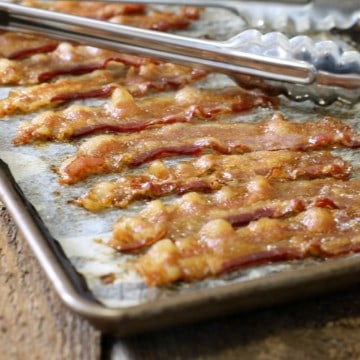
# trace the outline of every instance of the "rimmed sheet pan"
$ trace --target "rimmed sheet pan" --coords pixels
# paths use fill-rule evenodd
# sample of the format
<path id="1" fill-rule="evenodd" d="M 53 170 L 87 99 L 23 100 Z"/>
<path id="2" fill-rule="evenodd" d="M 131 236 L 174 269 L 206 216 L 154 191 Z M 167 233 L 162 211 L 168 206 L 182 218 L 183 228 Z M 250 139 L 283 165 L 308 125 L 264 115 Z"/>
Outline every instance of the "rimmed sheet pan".
<path id="1" fill-rule="evenodd" d="M 192 321 L 234 311 L 243 311 L 262 306 L 268 306 L 288 300 L 297 299 L 347 286 L 356 282 L 360 271 L 360 255 L 351 255 L 325 261 L 306 260 L 259 266 L 233 272 L 215 279 L 209 279 L 191 284 L 179 284 L 164 288 L 147 288 L 134 272 L 128 271 L 124 264 L 129 257 L 114 252 L 105 244 L 115 220 L 123 214 L 136 213 L 145 203 L 138 203 L 126 210 L 108 211 L 101 215 L 91 214 L 68 203 L 73 198 L 80 195 L 99 179 L 93 179 L 75 186 L 62 186 L 57 183 L 57 175 L 50 169 L 58 167 L 62 160 L 74 152 L 77 143 L 54 144 L 14 147 L 11 143 L 18 123 L 35 115 L 13 115 L 0 121 L 0 199 L 4 202 L 61 298 L 72 310 L 88 319 L 102 330 L 122 335 L 151 330 L 168 325 Z M 343 105 L 335 104 L 328 108 L 321 108 L 310 103 L 296 104 L 282 98 L 279 110 L 286 118 L 298 121 L 318 119 L 328 114 L 340 118 L 360 130 L 360 105 L 350 108 Z M 270 118 L 274 110 L 256 109 L 235 117 L 234 121 L 256 121 Z M 360 154 L 358 150 L 337 150 L 337 154 L 352 162 L 354 168 L 353 177 L 359 177 Z M 195 85 L 202 87 L 218 87 L 232 83 L 225 76 L 215 74 Z M 206 16 L 200 26 L 209 26 L 209 32 L 214 31 L 214 24 Z M 108 284 L 102 282 L 101 277 L 115 273 L 115 281 Z M 348 46 L 346 37 L 328 34 L 321 34 L 332 37 Z M 2 88 L 0 96 L 5 97 L 9 89 Z M 91 104 L 99 102 L 91 100 Z"/>

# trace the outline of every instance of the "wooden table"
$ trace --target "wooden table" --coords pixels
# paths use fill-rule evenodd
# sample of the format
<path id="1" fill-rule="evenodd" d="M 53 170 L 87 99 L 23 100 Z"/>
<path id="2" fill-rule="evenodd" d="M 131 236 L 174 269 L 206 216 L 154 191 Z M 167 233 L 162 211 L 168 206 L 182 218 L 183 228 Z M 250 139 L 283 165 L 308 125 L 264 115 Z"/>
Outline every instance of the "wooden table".
<path id="1" fill-rule="evenodd" d="M 21 235 L 17 231 L 4 206 L 0 206 L 0 359 L 18 360 L 48 359 L 87 359 L 145 360 L 160 359 L 246 359 L 269 360 L 273 359 L 312 360 L 334 359 L 339 360 L 360 359 L 360 285 L 344 292 L 265 310 L 225 317 L 200 323 L 129 338 L 116 339 L 101 334 L 84 320 L 73 314 L 64 307 L 58 298 Z"/>

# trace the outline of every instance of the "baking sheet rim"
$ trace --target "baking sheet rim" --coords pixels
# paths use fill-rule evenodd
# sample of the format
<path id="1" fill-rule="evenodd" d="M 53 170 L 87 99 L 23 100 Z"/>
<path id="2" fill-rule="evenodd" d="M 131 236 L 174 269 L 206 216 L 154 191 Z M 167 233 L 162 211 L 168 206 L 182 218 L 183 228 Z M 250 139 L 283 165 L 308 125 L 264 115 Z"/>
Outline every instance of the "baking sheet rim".
<path id="1" fill-rule="evenodd" d="M 41 219 L 21 191 L 11 173 L 6 163 L 0 159 L 0 198 L 4 203 L 16 224 L 39 262 L 63 303 L 72 311 L 85 318 L 100 330 L 119 335 L 128 335 L 145 331 L 149 331 L 172 325 L 178 325 L 233 312 L 246 311 L 257 308 L 269 306 L 326 292 L 347 287 L 355 283 L 360 272 L 360 256 L 338 258 L 294 271 L 276 273 L 239 283 L 225 285 L 219 288 L 204 289 L 194 293 L 181 294 L 179 296 L 124 308 L 109 308 L 88 296 L 76 280 L 80 281 L 81 274 L 78 279 L 71 278 L 69 271 L 64 265 L 65 255 L 55 251 L 56 241 L 49 236 Z M 178 315 L 181 310 L 181 317 L 174 316 L 175 310 Z"/>

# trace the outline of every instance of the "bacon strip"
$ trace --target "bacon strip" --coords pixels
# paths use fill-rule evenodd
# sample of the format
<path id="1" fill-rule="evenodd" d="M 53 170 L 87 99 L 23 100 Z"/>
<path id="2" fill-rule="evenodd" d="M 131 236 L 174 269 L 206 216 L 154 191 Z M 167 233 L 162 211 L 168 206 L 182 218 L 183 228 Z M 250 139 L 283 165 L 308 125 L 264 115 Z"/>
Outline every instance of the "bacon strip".
<path id="1" fill-rule="evenodd" d="M 254 176 L 263 175 L 270 179 L 280 179 L 293 180 L 301 178 L 309 179 L 328 176 L 340 179 L 346 179 L 350 174 L 351 168 L 350 164 L 337 157 L 333 157 L 329 152 L 312 152 L 308 153 L 282 150 L 274 152 L 262 151 L 238 155 L 220 155 L 210 154 L 172 166 L 167 166 L 159 160 L 154 162 L 142 173 L 126 175 L 109 182 L 101 182 L 97 184 L 86 194 L 77 200 L 77 204 L 91 211 L 97 211 L 112 207 L 124 208 L 133 200 L 154 198 L 172 194 L 181 194 L 192 191 L 207 192 L 218 190 L 224 185 L 235 185 L 241 182 L 250 180 Z"/>
<path id="2" fill-rule="evenodd" d="M 98 70 L 91 73 L 75 77 L 60 78 L 54 82 L 40 84 L 25 88 L 11 90 L 7 98 L 0 100 L 0 117 L 17 112 L 29 113 L 49 105 L 57 105 L 71 100 L 82 99 L 93 97 L 105 97 L 110 96 L 113 91 L 121 86 L 125 86 L 130 93 L 134 96 L 141 96 L 152 90 L 159 91 L 163 91 L 169 89 L 177 88 L 206 76 L 206 73 L 202 71 L 168 63 L 154 64 L 150 63 L 137 67 L 128 67 L 120 64 L 114 65 L 104 70 Z"/>
<path id="3" fill-rule="evenodd" d="M 229 187 L 225 186 L 213 194 L 188 193 L 177 199 L 173 203 L 166 205 L 158 199 L 147 204 L 144 209 L 134 216 L 124 216 L 114 225 L 113 237 L 109 245 L 120 251 L 126 251 L 137 250 L 165 238 L 176 240 L 198 234 L 201 228 L 208 222 L 215 219 L 224 219 L 236 227 L 243 226 L 253 221 L 264 217 L 269 218 L 277 218 L 292 214 L 314 206 L 333 209 L 344 208 L 354 217 L 359 216 L 360 210 L 360 180 L 343 181 L 332 179 L 300 180 L 291 182 L 271 181 L 263 177 L 255 177 L 254 179 L 244 184 Z"/>
<path id="4" fill-rule="evenodd" d="M 81 16 L 114 22 L 126 25 L 161 31 L 175 30 L 184 29 L 189 25 L 191 20 L 197 20 L 200 15 L 200 9 L 195 7 L 182 7 L 178 13 L 162 11 L 151 11 L 144 13 L 146 9 L 145 5 L 135 4 L 113 4 L 97 2 L 58 1 L 47 3 L 41 3 L 30 0 L 25 2 L 26 5 L 50 10 L 60 12 L 68 13 L 74 15 Z"/>
<path id="5" fill-rule="evenodd" d="M 199 18 L 200 12 L 198 8 L 184 7 L 179 13 L 175 13 L 160 11 L 152 11 L 146 14 L 142 15 L 120 15 L 112 17 L 109 21 L 129 26 L 139 27 L 147 29 L 155 30 L 165 32 L 171 30 L 178 30 L 185 29 L 188 27 L 192 20 L 195 20 Z"/>
<path id="6" fill-rule="evenodd" d="M 211 151 L 223 154 L 233 154 L 265 150 L 302 150 L 341 147 L 360 147 L 360 137 L 350 126 L 330 117 L 326 117 L 319 122 L 292 123 L 285 121 L 281 115 L 277 114 L 269 121 L 258 123 L 246 123 L 174 124 L 157 128 L 144 130 L 140 133 L 125 135 L 101 135 L 93 138 L 83 143 L 75 155 L 64 162 L 59 170 L 62 183 L 72 184 L 91 175 L 103 173 L 121 172 L 124 166 L 137 166 L 156 159 L 173 156 L 183 155 L 187 156 L 198 155 L 205 151 Z"/>
<path id="7" fill-rule="evenodd" d="M 190 281 L 197 280 L 216 275 L 232 270 L 258 264 L 311 257 L 324 258 L 360 251 L 360 222 L 348 216 L 344 210 L 331 210 L 324 208 L 310 208 L 295 217 L 284 219 L 275 219 L 263 218 L 239 229 L 234 229 L 228 221 L 220 219 L 210 221 L 201 228 L 198 236 L 180 239 L 173 242 L 168 239 L 162 240 L 152 246 L 149 251 L 136 262 L 136 269 L 149 286 L 159 286 L 180 280 Z"/>
<path id="8" fill-rule="evenodd" d="M 41 2 L 33 0 L 26 0 L 22 2 L 23 5 L 45 9 L 53 11 L 66 13 L 74 15 L 87 17 L 101 20 L 105 20 L 117 15 L 125 14 L 142 13 L 146 10 L 146 5 L 136 4 L 121 4 L 92 1 L 53 1 Z"/>
<path id="9" fill-rule="evenodd" d="M 0 85 L 27 85 L 36 84 L 51 80 L 61 75 L 76 75 L 88 73 L 100 69 L 104 69 L 112 62 L 119 62 L 127 65 L 138 66 L 152 62 L 151 60 L 139 57 L 96 48 L 88 46 L 73 45 L 64 42 L 59 44 L 55 51 L 49 53 L 34 55 L 28 58 L 14 60 L 4 59 L 0 59 Z"/>
<path id="10" fill-rule="evenodd" d="M 33 55 L 38 53 L 49 52 L 55 50 L 58 45 L 58 41 L 44 37 L 40 36 L 35 36 L 28 34 L 17 33 L 9 32 L 4 32 L 0 34 L 0 56 L 9 59 L 19 59 Z"/>
<path id="11" fill-rule="evenodd" d="M 188 194 L 169 205 L 165 205 L 158 200 L 151 203 L 140 213 L 132 218 L 123 218 L 115 225 L 114 234 L 122 239 L 121 245 L 113 240 L 111 245 L 124 251 L 131 251 L 158 240 L 136 263 L 137 270 L 149 286 L 157 286 L 180 280 L 191 281 L 219 274 L 234 269 L 266 262 L 273 262 L 311 256 L 320 257 L 336 256 L 360 250 L 360 200 L 359 195 L 360 181 L 356 180 L 346 182 L 330 179 L 308 181 L 277 183 L 269 188 L 267 183 L 255 184 L 258 189 L 255 204 L 251 198 L 254 194 L 254 186 L 249 184 L 249 188 L 245 195 L 238 189 L 222 189 L 218 194 L 201 196 L 195 193 Z M 276 200 L 258 201 L 260 195 L 260 200 L 269 197 Z M 237 211 L 236 204 L 240 207 Z"/>
<path id="12" fill-rule="evenodd" d="M 264 96 L 254 95 L 245 92 L 239 88 L 230 88 L 211 90 L 201 90 L 191 87 L 186 87 L 178 92 L 142 99 L 137 101 L 123 88 L 118 88 L 114 91 L 110 102 L 102 106 L 93 107 L 76 105 L 71 106 L 65 110 L 57 112 L 51 111 L 41 114 L 32 121 L 22 123 L 19 128 L 14 143 L 19 144 L 42 140 L 58 140 L 63 141 L 75 137 L 82 136 L 94 133 L 111 131 L 116 132 L 130 132 L 139 131 L 154 125 L 167 124 L 182 122 L 189 122 L 195 119 L 213 119 L 216 115 L 234 113 L 250 109 L 256 106 L 272 106 L 272 100 Z M 190 69 L 190 79 L 193 73 Z"/>
<path id="13" fill-rule="evenodd" d="M 113 82 L 125 77 L 128 67 L 123 65 L 119 65 L 111 70 L 97 70 L 91 73 L 75 77 L 60 78 L 54 82 L 41 84 L 23 88 L 15 88 L 9 91 L 8 97 L 0 100 L 0 117 L 12 114 L 16 112 L 29 113 L 50 105 L 57 105 L 66 101 L 81 99 L 92 97 L 105 97 L 110 95 L 113 90 L 117 85 Z"/>

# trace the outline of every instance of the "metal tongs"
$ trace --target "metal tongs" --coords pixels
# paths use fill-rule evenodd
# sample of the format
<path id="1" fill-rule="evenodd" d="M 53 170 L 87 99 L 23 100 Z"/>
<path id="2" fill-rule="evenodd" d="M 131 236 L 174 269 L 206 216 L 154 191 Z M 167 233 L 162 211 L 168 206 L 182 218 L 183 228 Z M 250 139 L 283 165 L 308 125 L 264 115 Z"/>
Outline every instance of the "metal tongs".
<path id="1" fill-rule="evenodd" d="M 244 88 L 259 88 L 270 94 L 284 94 L 294 100 L 301 101 L 309 99 L 321 105 L 326 105 L 338 100 L 351 103 L 360 100 L 360 54 L 356 51 L 344 51 L 335 43 L 331 41 L 313 42 L 308 36 L 298 36 L 291 39 L 280 33 L 270 33 L 263 35 L 256 30 L 247 30 L 226 41 L 211 41 L 152 31 L 101 21 L 8 3 L 0 1 L 0 28 L 15 31 L 26 31 L 100 47 L 164 60 L 192 66 L 196 66 L 228 74 Z"/>

